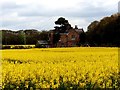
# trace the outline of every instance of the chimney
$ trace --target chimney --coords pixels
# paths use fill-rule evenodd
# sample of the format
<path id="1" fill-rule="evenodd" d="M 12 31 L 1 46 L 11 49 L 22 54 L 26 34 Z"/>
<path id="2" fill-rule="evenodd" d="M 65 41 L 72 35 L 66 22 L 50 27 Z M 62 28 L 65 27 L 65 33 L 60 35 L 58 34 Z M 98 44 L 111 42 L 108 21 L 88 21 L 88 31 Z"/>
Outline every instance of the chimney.
<path id="1" fill-rule="evenodd" d="M 75 29 L 78 29 L 77 25 L 75 25 Z"/>

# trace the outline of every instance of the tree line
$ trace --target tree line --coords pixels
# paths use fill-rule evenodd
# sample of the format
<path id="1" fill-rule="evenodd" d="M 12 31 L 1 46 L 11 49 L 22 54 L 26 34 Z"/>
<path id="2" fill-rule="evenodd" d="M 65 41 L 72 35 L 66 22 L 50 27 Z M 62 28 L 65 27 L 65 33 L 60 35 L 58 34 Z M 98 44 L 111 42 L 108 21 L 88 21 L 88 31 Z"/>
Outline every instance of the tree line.
<path id="1" fill-rule="evenodd" d="M 2 44 L 5 45 L 29 45 L 33 44 L 33 45 L 37 43 L 38 40 L 44 40 L 48 41 L 48 31 L 44 31 L 46 30 L 42 31 L 31 29 L 28 30 L 21 30 L 17 31 L 5 30 L 1 30 L 2 34 Z"/>
<path id="2" fill-rule="evenodd" d="M 91 24 L 87 27 L 87 31 L 81 34 L 80 36 L 81 42 L 80 40 L 80 45 L 90 44 L 88 45 L 93 46 L 115 46 L 119 47 L 120 45 L 120 14 L 118 13 L 113 15 L 112 15 L 108 17 L 105 17 L 99 21 L 95 21 L 91 22 Z M 21 30 L 17 31 L 5 30 L 1 30 L 0 33 L 2 32 L 2 44 L 5 45 L 16 45 L 33 44 L 37 44 L 35 43 L 39 40 L 42 40 L 49 41 L 49 31 L 41 31 L 33 29 L 28 29 L 30 30 Z M 59 32 L 64 32 L 61 30 L 67 30 L 65 29 L 72 28 L 68 21 L 64 18 L 59 18 L 55 23 L 56 25 L 60 25 L 61 26 L 56 26 L 53 28 L 58 29 L 62 31 Z M 54 40 L 54 42 L 57 42 L 59 37 L 59 35 L 58 34 Z"/>
<path id="3" fill-rule="evenodd" d="M 118 13 L 113 15 L 112 15 L 109 17 L 105 17 L 99 21 L 93 21 L 88 27 L 88 29 L 86 33 L 87 43 L 88 41 L 91 45 L 92 46 L 115 46 L 119 47 L 120 45 L 120 14 Z"/>

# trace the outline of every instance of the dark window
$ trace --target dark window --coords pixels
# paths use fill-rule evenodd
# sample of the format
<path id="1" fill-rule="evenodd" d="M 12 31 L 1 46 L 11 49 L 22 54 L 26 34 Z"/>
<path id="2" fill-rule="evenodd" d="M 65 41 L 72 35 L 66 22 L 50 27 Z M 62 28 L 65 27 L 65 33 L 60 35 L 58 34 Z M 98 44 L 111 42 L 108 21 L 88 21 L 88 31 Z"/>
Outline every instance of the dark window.
<path id="1" fill-rule="evenodd" d="M 75 35 L 72 35 L 71 38 L 71 40 L 75 40 Z"/>

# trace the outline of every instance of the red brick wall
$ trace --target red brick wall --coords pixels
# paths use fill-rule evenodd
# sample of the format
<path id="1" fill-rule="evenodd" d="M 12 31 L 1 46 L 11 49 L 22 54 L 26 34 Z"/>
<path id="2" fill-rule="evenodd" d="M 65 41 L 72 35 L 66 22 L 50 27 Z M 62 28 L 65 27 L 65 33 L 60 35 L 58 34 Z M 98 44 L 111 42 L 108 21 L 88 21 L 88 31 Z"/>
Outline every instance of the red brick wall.
<path id="1" fill-rule="evenodd" d="M 68 35 L 68 46 L 76 46 L 76 45 L 79 41 L 79 33 L 78 33 L 73 29 L 72 31 L 71 29 Z M 76 36 L 75 37 L 75 39 L 72 39 L 72 35 Z"/>
<path id="2" fill-rule="evenodd" d="M 77 32 L 73 29 L 71 30 L 70 30 L 68 34 L 61 34 L 60 41 L 59 41 L 57 46 L 66 46 L 64 47 L 71 46 L 76 46 L 77 43 L 79 43 L 79 33 Z M 75 39 L 72 39 L 72 35 L 76 36 L 75 37 Z"/>

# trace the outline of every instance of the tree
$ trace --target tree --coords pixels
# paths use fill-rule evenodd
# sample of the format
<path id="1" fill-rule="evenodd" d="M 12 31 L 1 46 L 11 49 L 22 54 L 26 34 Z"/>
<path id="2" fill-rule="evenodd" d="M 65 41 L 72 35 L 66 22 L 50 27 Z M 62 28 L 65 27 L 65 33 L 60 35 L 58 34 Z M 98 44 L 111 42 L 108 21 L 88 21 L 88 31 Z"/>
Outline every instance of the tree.
<path id="1" fill-rule="evenodd" d="M 53 44 L 57 44 L 58 40 L 59 42 L 60 37 L 60 33 L 54 33 L 53 36 Z"/>
<path id="2" fill-rule="evenodd" d="M 58 26 L 53 27 L 55 28 L 53 36 L 53 43 L 54 45 L 57 44 L 58 40 L 59 42 L 60 37 L 60 33 L 64 33 L 68 31 L 68 30 L 72 28 L 68 21 L 69 20 L 64 19 L 66 18 L 61 17 L 59 18 L 57 19 L 59 20 L 55 21 L 56 26 L 57 25 L 60 25 Z"/>
<path id="3" fill-rule="evenodd" d="M 41 31 L 39 35 L 41 36 L 39 37 L 41 41 L 42 40 L 48 41 L 49 37 L 48 36 L 48 31 L 42 31 L 42 33 Z"/>
<path id="4" fill-rule="evenodd" d="M 94 43 L 100 46 L 102 45 L 111 46 L 120 46 L 120 14 L 113 14 L 115 15 L 111 15 L 110 17 L 104 17 L 104 18 L 100 20 L 100 22 L 95 21 L 91 23 L 88 27 L 88 31 L 86 32 L 87 34 L 87 39 L 90 43 Z"/>
<path id="5" fill-rule="evenodd" d="M 97 26 L 99 23 L 99 21 L 93 21 L 88 27 L 87 29 L 89 30 L 86 32 L 90 32 L 94 31 L 94 30 Z"/>
<path id="6" fill-rule="evenodd" d="M 48 38 L 48 33 L 49 32 L 45 31 L 40 32 L 42 31 L 37 32 L 39 31 L 32 29 L 28 30 L 22 30 L 16 31 L 6 30 L 2 30 L 2 44 L 5 45 L 14 45 L 18 44 L 16 45 L 23 44 L 36 44 L 37 40 L 46 40 L 47 42 Z"/>
<path id="7" fill-rule="evenodd" d="M 68 20 L 65 20 L 65 18 L 62 17 L 58 18 L 57 22 L 56 20 L 55 23 L 56 24 L 64 26 L 68 24 L 69 24 Z"/>
<path id="8" fill-rule="evenodd" d="M 19 40 L 19 44 L 23 44 L 26 45 L 26 36 L 24 31 L 20 31 L 20 33 L 18 35 Z"/>
<path id="9" fill-rule="evenodd" d="M 81 32 L 79 36 L 80 42 L 80 44 L 84 44 L 86 41 L 86 35 L 83 31 L 82 34 Z"/>
<path id="10" fill-rule="evenodd" d="M 61 17 L 60 18 L 59 17 L 57 21 L 55 21 L 56 26 L 57 25 L 61 25 L 59 26 L 61 27 L 55 26 L 55 29 L 58 29 L 58 27 L 60 32 L 65 32 L 65 31 L 70 29 L 71 28 L 72 28 L 68 21 L 69 20 L 64 19 L 66 18 Z"/>

